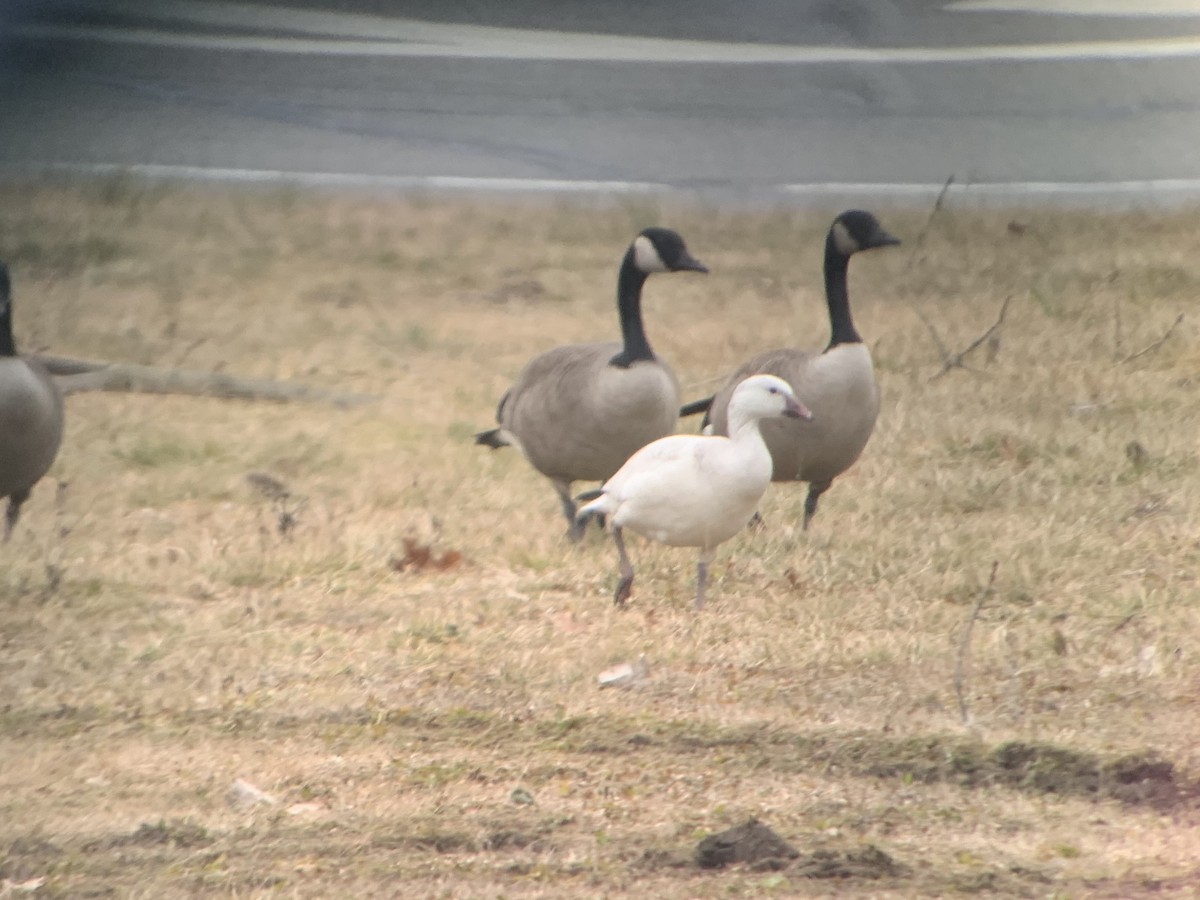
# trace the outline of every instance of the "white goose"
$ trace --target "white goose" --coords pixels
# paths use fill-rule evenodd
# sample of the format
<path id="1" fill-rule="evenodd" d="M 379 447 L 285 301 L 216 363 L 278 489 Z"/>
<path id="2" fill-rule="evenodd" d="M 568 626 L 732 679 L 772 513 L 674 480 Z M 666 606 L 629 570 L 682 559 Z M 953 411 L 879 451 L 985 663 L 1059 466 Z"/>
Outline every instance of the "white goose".
<path id="1" fill-rule="evenodd" d="M 764 374 L 744 379 L 734 391 L 728 407 L 729 435 L 673 435 L 656 440 L 637 451 L 601 488 L 580 496 L 591 501 L 579 509 L 577 521 L 581 529 L 590 516 L 605 515 L 618 551 L 620 576 L 613 599 L 619 607 L 630 597 L 634 573 L 622 537 L 624 527 L 667 545 L 699 547 L 695 608 L 704 604 L 708 562 L 713 549 L 747 525 L 772 478 L 772 459 L 759 428 L 761 420 L 773 417 L 808 418 L 813 417 L 784 379 Z"/>

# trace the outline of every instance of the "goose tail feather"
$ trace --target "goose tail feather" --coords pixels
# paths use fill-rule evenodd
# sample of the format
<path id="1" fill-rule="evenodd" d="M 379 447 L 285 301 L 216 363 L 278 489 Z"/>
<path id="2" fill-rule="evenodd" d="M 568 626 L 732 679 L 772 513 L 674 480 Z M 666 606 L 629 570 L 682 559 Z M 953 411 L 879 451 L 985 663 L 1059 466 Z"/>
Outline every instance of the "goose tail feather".
<path id="1" fill-rule="evenodd" d="M 581 502 L 588 501 L 585 505 L 579 508 L 576 514 L 575 521 L 577 526 L 582 528 L 594 517 L 605 517 L 613 512 L 613 502 L 611 497 L 604 492 L 603 488 L 582 492 L 576 499 Z"/>
<path id="2" fill-rule="evenodd" d="M 493 449 L 498 449 L 509 445 L 500 428 L 497 428 L 479 432 L 474 435 L 474 444 L 487 446 Z"/>
<path id="3" fill-rule="evenodd" d="M 686 404 L 680 408 L 679 416 L 686 417 L 700 413 L 708 413 L 716 396 L 710 396 Z"/>

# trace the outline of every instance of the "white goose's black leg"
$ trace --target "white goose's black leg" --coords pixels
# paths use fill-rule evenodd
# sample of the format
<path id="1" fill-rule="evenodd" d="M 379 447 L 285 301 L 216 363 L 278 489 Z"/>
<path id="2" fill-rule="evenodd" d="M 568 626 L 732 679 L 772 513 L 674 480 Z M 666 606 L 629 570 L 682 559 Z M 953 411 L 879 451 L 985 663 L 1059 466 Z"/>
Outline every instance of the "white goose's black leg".
<path id="1" fill-rule="evenodd" d="M 703 608 L 705 600 L 706 587 L 708 571 L 708 562 L 709 552 L 702 548 L 699 558 L 697 568 L 697 589 L 695 601 L 695 607 L 698 611 Z"/>
<path id="2" fill-rule="evenodd" d="M 616 545 L 619 557 L 619 571 L 620 575 L 614 595 L 614 604 L 619 607 L 624 607 L 631 594 L 634 572 L 626 551 L 621 528 L 615 525 L 612 530 L 613 538 Z"/>

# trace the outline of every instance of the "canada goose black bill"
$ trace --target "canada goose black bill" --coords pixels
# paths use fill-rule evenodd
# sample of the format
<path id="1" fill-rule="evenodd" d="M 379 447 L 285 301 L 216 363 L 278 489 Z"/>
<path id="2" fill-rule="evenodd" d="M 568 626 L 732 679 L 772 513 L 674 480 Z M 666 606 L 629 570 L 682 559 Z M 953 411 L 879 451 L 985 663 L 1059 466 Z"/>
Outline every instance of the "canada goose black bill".
<path id="1" fill-rule="evenodd" d="M 12 331 L 12 306 L 10 277 L 7 266 L 0 262 L 0 497 L 7 497 L 3 540 L 8 540 L 20 514 L 21 505 L 29 498 L 32 488 L 43 477 L 55 460 L 63 434 L 63 405 L 61 393 L 50 374 L 39 364 L 17 354 Z"/>
<path id="2" fill-rule="evenodd" d="M 581 538 L 584 528 L 576 520 L 570 485 L 576 480 L 603 481 L 612 476 L 637 449 L 675 430 L 680 391 L 673 371 L 654 354 L 645 332 L 641 308 L 642 287 L 649 276 L 657 273 L 687 271 L 707 273 L 707 267 L 690 254 L 681 236 L 668 228 L 650 227 L 638 234 L 625 252 L 618 274 L 617 301 L 622 341 L 563 345 L 536 356 L 526 364 L 513 386 L 502 397 L 495 412 L 498 427 L 475 434 L 475 443 L 496 449 L 513 445 L 553 484 L 569 526 L 568 537 L 575 542 Z"/>
<path id="3" fill-rule="evenodd" d="M 763 423 L 762 432 L 774 462 L 774 481 L 803 481 L 809 483 L 803 522 L 807 529 L 816 511 L 819 499 L 835 478 L 857 461 L 874 428 L 881 403 L 871 355 L 853 322 L 846 278 L 850 257 L 864 250 L 900 244 L 900 240 L 886 231 L 872 213 L 853 209 L 840 214 L 830 226 L 825 240 L 824 267 L 825 292 L 830 324 L 830 342 L 821 352 L 787 348 L 765 351 L 744 363 L 713 398 L 691 402 L 680 410 L 683 415 L 706 411 L 704 427 L 715 434 L 727 433 L 727 406 L 735 385 L 755 373 L 772 373 L 786 380 L 814 414 L 814 421 L 806 424 L 772 419 Z"/>

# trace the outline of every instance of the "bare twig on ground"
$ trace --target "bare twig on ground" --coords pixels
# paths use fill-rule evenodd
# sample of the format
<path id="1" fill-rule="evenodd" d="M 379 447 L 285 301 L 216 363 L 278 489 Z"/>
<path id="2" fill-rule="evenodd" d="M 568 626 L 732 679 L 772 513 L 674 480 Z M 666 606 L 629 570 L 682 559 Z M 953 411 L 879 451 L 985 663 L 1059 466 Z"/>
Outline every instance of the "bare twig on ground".
<path id="1" fill-rule="evenodd" d="M 1003 323 L 1011 300 L 1011 295 L 1004 300 L 996 320 L 988 329 L 976 338 L 962 351 L 954 353 L 947 353 L 943 347 L 943 368 L 928 380 L 932 381 L 938 379 L 953 369 L 959 368 L 971 371 L 970 367 L 966 366 L 964 361 L 967 356 L 984 343 L 993 341 Z"/>
<path id="2" fill-rule="evenodd" d="M 950 175 L 937 196 L 929 216 L 913 242 L 908 262 L 908 268 L 912 269 L 935 219 L 942 209 L 949 190 L 954 181 L 954 176 Z M 909 306 L 928 331 L 940 355 L 944 362 L 950 358 L 950 353 L 933 324 L 911 300 L 907 301 Z"/>
<path id="3" fill-rule="evenodd" d="M 966 725 L 969 721 L 969 712 L 965 690 L 965 671 L 971 636 L 974 624 L 987 600 L 994 593 L 994 584 L 999 561 L 993 561 L 988 582 L 973 606 L 960 639 L 955 666 L 953 681 L 962 721 Z"/>
<path id="4" fill-rule="evenodd" d="M 925 224 L 917 235 L 913 242 L 908 264 L 909 268 L 914 265 L 919 251 L 922 247 L 935 219 L 942 209 L 948 192 L 955 180 L 952 174 L 947 179 L 938 194 Z"/>
<path id="5" fill-rule="evenodd" d="M 1121 364 L 1126 363 L 1156 351 L 1162 347 L 1181 323 L 1184 321 L 1184 314 L 1180 313 L 1161 337 L 1139 350 L 1126 356 L 1118 361 Z"/>
<path id="6" fill-rule="evenodd" d="M 1123 352 L 1123 340 L 1121 310 L 1119 297 L 1114 297 L 1114 348 L 1113 357 L 1114 361 L 1118 363 L 1121 361 Z"/>
<path id="7" fill-rule="evenodd" d="M 94 391 L 154 393 L 280 402 L 323 402 L 345 409 L 373 402 L 376 398 L 369 395 L 350 393 L 275 380 L 241 378 L 218 372 L 164 368 L 125 363 L 83 360 L 41 354 L 36 358 L 55 376 L 66 394 Z"/>

